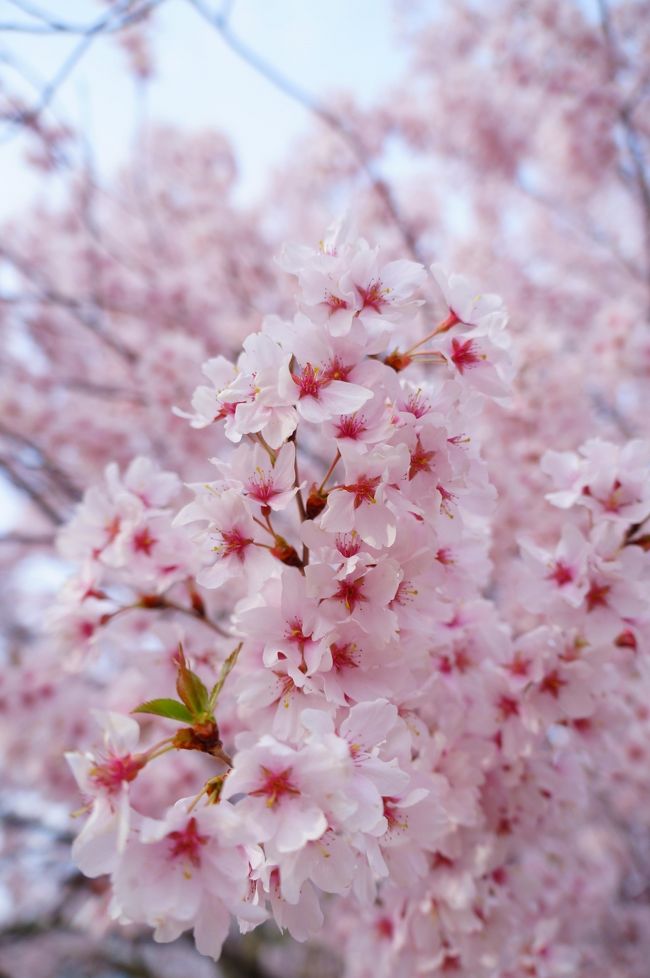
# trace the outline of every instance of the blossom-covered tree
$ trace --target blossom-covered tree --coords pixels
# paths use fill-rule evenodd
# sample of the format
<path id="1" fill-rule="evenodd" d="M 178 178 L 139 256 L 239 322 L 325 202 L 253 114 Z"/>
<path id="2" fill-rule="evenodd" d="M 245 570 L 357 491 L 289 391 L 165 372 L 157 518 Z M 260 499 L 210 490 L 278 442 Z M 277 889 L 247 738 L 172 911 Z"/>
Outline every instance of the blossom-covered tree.
<path id="1" fill-rule="evenodd" d="M 3 731 L 10 783 L 47 806 L 88 807 L 74 850 L 80 869 L 98 879 L 95 896 L 72 876 L 71 904 L 84 927 L 108 917 L 104 874 L 111 874 L 111 916 L 153 928 L 164 941 L 191 930 L 201 951 L 216 956 L 232 915 L 246 932 L 270 917 L 299 942 L 309 937 L 342 954 L 349 975 L 437 972 L 473 975 L 644 975 L 647 955 L 647 801 L 648 472 L 647 423 L 648 341 L 647 3 L 504 2 L 489 11 L 473 3 L 410 12 L 404 26 L 413 61 L 402 84 L 369 112 L 344 99 L 318 112 L 328 128 L 311 133 L 257 212 L 244 213 L 231 201 L 235 164 L 222 138 L 149 134 L 133 167 L 106 195 L 87 173 L 74 179 L 67 207 L 39 211 L 5 236 L 3 469 L 26 503 L 0 554 L 14 569 L 5 595 L 9 668 L 2 677 Z M 58 543 L 65 561 L 79 568 L 51 609 L 36 587 L 55 534 L 91 483 Z M 336 202 L 353 196 L 360 233 L 383 253 L 342 231 L 322 249 L 288 247 L 273 266 L 282 240 L 317 242 Z M 435 257 L 507 296 L 510 326 L 499 299 L 430 264 Z M 18 867 L 13 887 L 29 901 L 29 868 Z M 83 801 L 59 758 L 67 749 Z M 13 832 L 39 828 L 14 812 Z M 228 22 L 208 17 L 213 26 L 231 38 Z"/>

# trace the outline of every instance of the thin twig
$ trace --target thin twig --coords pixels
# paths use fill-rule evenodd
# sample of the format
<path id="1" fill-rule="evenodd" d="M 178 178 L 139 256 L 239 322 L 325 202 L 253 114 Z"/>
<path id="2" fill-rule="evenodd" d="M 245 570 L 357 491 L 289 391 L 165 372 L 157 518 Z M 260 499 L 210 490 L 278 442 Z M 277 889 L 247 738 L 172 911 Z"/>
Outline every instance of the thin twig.
<path id="1" fill-rule="evenodd" d="M 77 502 L 81 497 L 82 493 L 80 488 L 74 484 L 68 475 L 58 464 L 53 461 L 39 445 L 26 436 L 9 428 L 0 421 L 0 434 L 22 447 L 32 451 L 37 457 L 40 467 L 49 475 L 56 485 L 70 500 Z"/>
<path id="2" fill-rule="evenodd" d="M 7 0 L 15 7 L 23 13 L 36 19 L 39 23 L 21 22 L 12 22 L 0 23 L 0 31 L 35 34 L 53 34 L 86 35 L 92 30 L 96 23 L 82 24 L 61 20 L 49 14 L 22 0 Z M 106 34 L 118 33 L 139 20 L 146 17 L 155 4 L 146 3 L 139 8 L 129 14 L 117 17 L 115 23 L 107 23 L 101 31 Z"/>
<path id="3" fill-rule="evenodd" d="M 10 532 L 0 536 L 0 545 L 5 544 L 12 544 L 24 546 L 39 546 L 48 547 L 52 545 L 54 541 L 54 534 L 30 534 L 18 532 Z"/>
<path id="4" fill-rule="evenodd" d="M 47 519 L 56 526 L 63 524 L 63 518 L 38 490 L 34 487 L 21 475 L 16 471 L 14 461 L 0 457 L 0 469 L 4 470 L 11 483 L 27 495 Z"/>
<path id="5" fill-rule="evenodd" d="M 48 107 L 62 85 L 66 80 L 97 37 L 103 34 L 118 32 L 150 14 L 153 9 L 165 0 L 148 0 L 133 10 L 129 10 L 134 0 L 124 0 L 118 6 L 118 10 L 112 9 L 84 28 L 77 28 L 64 22 L 47 20 L 47 16 L 30 7 L 30 14 L 42 19 L 47 30 L 54 33 L 80 34 L 81 38 L 59 67 L 57 71 L 44 88 L 38 103 L 29 109 L 18 112 L 10 122 L 12 127 L 28 124 L 33 124 Z M 16 31 L 20 28 L 16 24 L 2 24 L 0 30 Z M 27 29 L 27 33 L 42 32 Z"/>
<path id="6" fill-rule="evenodd" d="M 178 604 L 165 598 L 164 603 L 159 606 L 159 610 L 169 610 L 184 614 L 203 624 L 222 637 L 229 638 L 233 637 L 217 623 L 195 609 Z M 140 605 L 135 607 L 141 607 Z"/>
<path id="7" fill-rule="evenodd" d="M 634 121 L 634 111 L 639 101 L 629 101 L 620 105 L 618 112 L 629 158 L 631 162 L 633 179 L 642 210 L 642 221 L 644 230 L 646 259 L 646 280 L 650 288 L 650 178 L 647 171 L 640 134 Z M 610 80 L 614 85 L 617 81 L 620 63 L 620 57 L 616 35 L 608 0 L 597 0 L 602 32 L 605 40 Z"/>
<path id="8" fill-rule="evenodd" d="M 416 261 L 423 262 L 416 237 L 406 223 L 400 213 L 392 192 L 387 182 L 376 173 L 363 144 L 355 132 L 351 130 L 341 118 L 262 58 L 233 32 L 230 26 L 228 12 L 215 13 L 201 0 L 190 0 L 191 5 L 219 34 L 226 45 L 245 62 L 280 91 L 312 113 L 341 138 L 353 155 L 376 195 L 382 202 L 393 223 L 400 234 L 407 249 Z"/>
<path id="9" fill-rule="evenodd" d="M 113 338 L 103 327 L 99 321 L 96 309 L 88 308 L 81 301 L 68 296 L 60 292 L 48 283 L 29 263 L 25 258 L 10 250 L 6 245 L 2 244 L 0 248 L 0 256 L 13 265 L 38 289 L 40 299 L 62 307 L 69 311 L 79 323 L 92 333 L 97 339 L 129 363 L 133 363 L 137 358 L 134 352 L 119 341 Z"/>
<path id="10" fill-rule="evenodd" d="M 517 178 L 514 185 L 532 201 L 549 210 L 562 223 L 576 233 L 586 238 L 600 247 L 607 250 L 634 279 L 644 279 L 643 270 L 621 253 L 615 241 L 600 228 L 574 220 L 563 205 L 549 196 L 531 188 L 521 178 Z"/>

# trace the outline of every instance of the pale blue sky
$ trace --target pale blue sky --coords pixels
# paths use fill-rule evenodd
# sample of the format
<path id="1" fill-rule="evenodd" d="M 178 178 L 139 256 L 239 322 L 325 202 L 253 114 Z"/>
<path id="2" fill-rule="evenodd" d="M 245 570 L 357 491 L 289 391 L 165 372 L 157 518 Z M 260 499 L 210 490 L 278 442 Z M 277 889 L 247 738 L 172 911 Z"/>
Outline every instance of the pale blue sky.
<path id="1" fill-rule="evenodd" d="M 147 93 L 147 116 L 189 128 L 216 127 L 228 134 L 235 148 L 241 170 L 240 197 L 249 201 L 262 187 L 270 167 L 281 161 L 291 141 L 308 123 L 308 112 L 279 92 L 227 48 L 218 36 L 184 0 L 168 0 L 156 17 L 154 32 L 158 72 Z M 383 87 L 399 76 L 403 61 L 394 13 L 394 0 L 236 0 L 231 19 L 232 30 L 255 51 L 317 98 L 337 90 L 350 90 L 367 105 Z M 101 38 L 95 42 L 60 91 L 55 104 L 63 117 L 84 128 L 92 141 L 101 175 L 106 176 L 125 158 L 136 126 L 138 105 L 122 52 L 109 39 Z M 0 147 L 0 217 L 15 213 L 44 188 L 42 181 L 24 168 L 22 140 L 5 138 Z M 7 51 L 43 79 L 51 78 L 77 41 L 68 37 L 29 37 L 7 34 L 0 36 L 0 54 Z M 91 0 L 40 0 L 40 8 L 71 21 L 91 23 L 106 7 Z M 9 0 L 0 0 L 0 22 L 21 18 Z"/>

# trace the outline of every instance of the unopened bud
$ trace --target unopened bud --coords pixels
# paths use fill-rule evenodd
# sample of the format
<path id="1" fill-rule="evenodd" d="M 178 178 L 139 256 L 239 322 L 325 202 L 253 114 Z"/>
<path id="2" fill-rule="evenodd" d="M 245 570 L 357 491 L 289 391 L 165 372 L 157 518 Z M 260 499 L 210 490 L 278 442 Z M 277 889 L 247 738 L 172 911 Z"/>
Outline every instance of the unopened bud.
<path id="1" fill-rule="evenodd" d="M 397 373 L 409 366 L 413 359 L 407 354 L 403 354 L 396 350 L 392 353 L 387 355 L 384 361 L 387 365 L 393 368 Z"/>
<path id="2" fill-rule="evenodd" d="M 167 604 L 166 600 L 163 596 L 155 594 L 146 594 L 141 596 L 137 603 L 139 607 L 149 609 L 164 608 Z"/>
<path id="3" fill-rule="evenodd" d="M 327 502 L 327 492 L 320 491 L 314 483 L 311 489 L 306 504 L 306 514 L 309 519 L 314 519 L 319 516 L 322 511 L 325 507 Z"/>
<path id="4" fill-rule="evenodd" d="M 271 551 L 272 555 L 288 566 L 299 567 L 303 566 L 302 562 L 295 548 L 287 543 L 282 537 L 276 535 L 275 544 Z"/>

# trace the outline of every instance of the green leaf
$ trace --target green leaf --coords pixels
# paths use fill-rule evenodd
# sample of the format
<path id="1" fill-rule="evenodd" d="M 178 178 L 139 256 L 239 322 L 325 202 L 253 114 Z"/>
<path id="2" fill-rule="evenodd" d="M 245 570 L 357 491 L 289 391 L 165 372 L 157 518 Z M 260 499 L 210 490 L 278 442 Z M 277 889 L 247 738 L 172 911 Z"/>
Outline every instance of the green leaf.
<path id="1" fill-rule="evenodd" d="M 198 675 L 188 668 L 181 644 L 179 644 L 178 663 L 178 669 L 176 687 L 179 696 L 194 718 L 209 712 L 209 695 L 206 687 Z"/>
<path id="2" fill-rule="evenodd" d="M 182 723 L 191 724 L 193 720 L 192 714 L 182 703 L 170 698 L 160 698 L 144 702 L 134 709 L 132 713 L 147 713 L 175 720 Z"/>
<path id="3" fill-rule="evenodd" d="M 243 643 L 240 642 L 238 646 L 233 650 L 224 662 L 222 666 L 220 676 L 217 682 L 214 686 L 210 694 L 209 702 L 208 706 L 210 710 L 213 710 L 220 692 L 224 684 L 226 679 L 232 670 L 236 662 Z"/>

